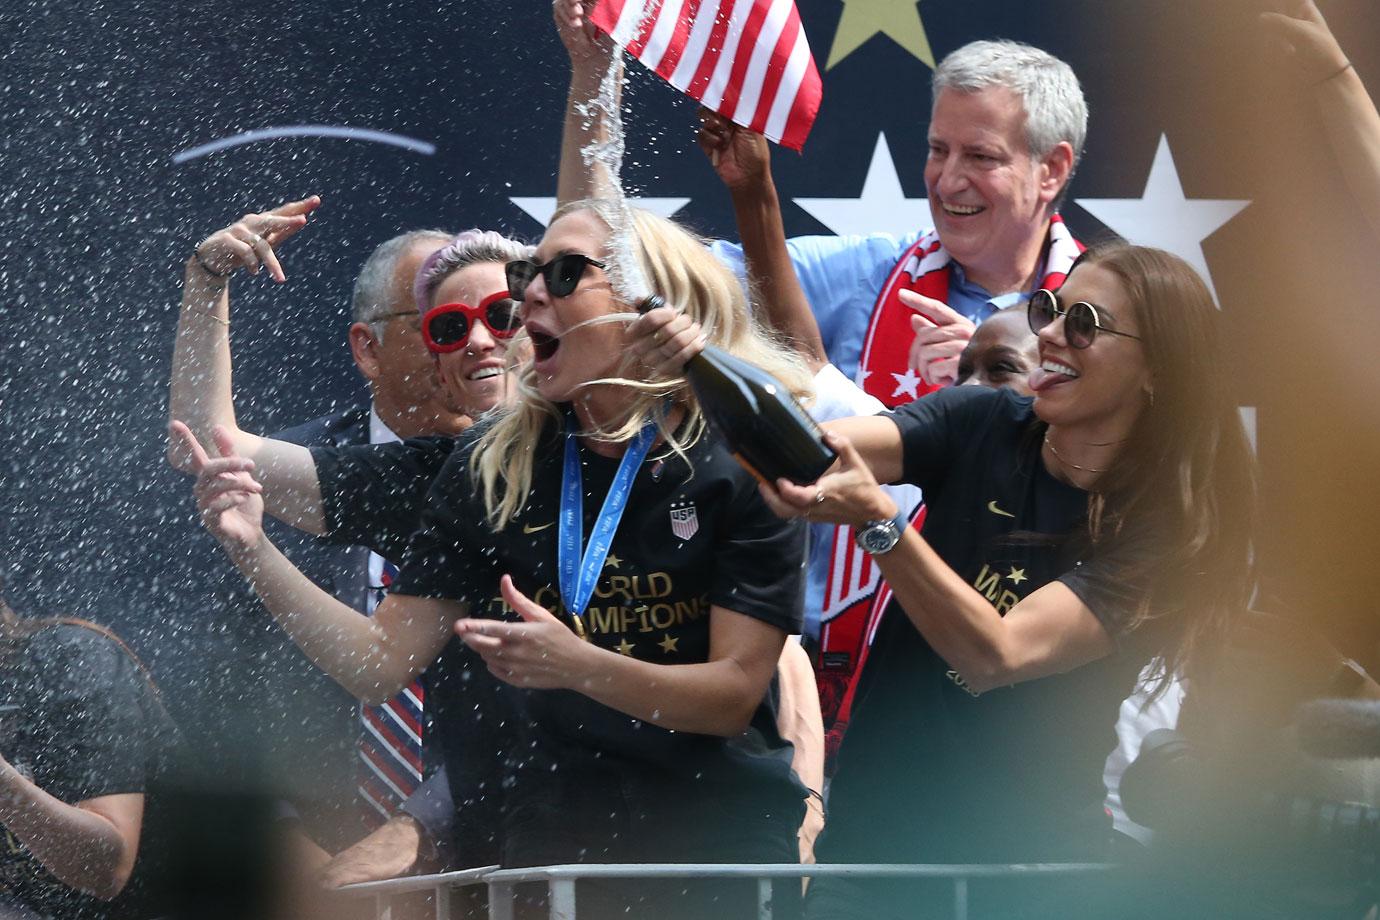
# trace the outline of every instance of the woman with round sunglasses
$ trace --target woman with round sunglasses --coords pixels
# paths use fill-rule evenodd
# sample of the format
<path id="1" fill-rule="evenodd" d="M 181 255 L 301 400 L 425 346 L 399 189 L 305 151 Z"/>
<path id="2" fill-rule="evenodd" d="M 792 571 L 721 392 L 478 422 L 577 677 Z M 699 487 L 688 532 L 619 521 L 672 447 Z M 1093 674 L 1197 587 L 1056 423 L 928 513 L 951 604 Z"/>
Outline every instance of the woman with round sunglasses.
<path id="1" fill-rule="evenodd" d="M 772 716 L 770 688 L 786 634 L 798 629 L 802 530 L 770 513 L 750 477 L 709 433 L 688 385 L 655 369 L 693 344 L 676 335 L 649 346 L 637 336 L 635 300 L 616 288 L 608 270 L 616 214 L 599 202 L 580 202 L 558 210 L 533 259 L 515 259 L 507 274 L 533 354 L 518 370 L 516 399 L 460 441 L 433 484 L 394 590 L 367 620 L 302 580 L 262 536 L 259 490 L 244 464 L 225 459 L 199 486 L 204 519 L 280 621 L 318 665 L 361 698 L 384 698 L 432 662 L 428 706 L 440 723 L 483 706 L 509 766 L 504 782 L 503 861 L 510 866 L 571 862 L 794 861 L 804 795 Z M 701 324 L 709 341 L 768 368 L 804 396 L 808 376 L 794 356 L 770 343 L 751 321 L 740 286 L 699 241 L 669 221 L 633 211 L 638 268 L 655 290 Z M 746 910 L 753 886 L 649 883 L 581 886 L 581 907 L 698 917 L 721 897 Z M 470 679 L 475 663 L 486 665 L 509 689 L 477 696 Z"/>
<path id="2" fill-rule="evenodd" d="M 1086 251 L 1059 292 L 1040 291 L 1029 305 L 1029 324 L 1038 337 L 1040 364 L 1030 375 L 1031 396 L 977 387 L 952 387 L 887 414 L 826 424 L 840 463 L 811 488 L 780 481 L 763 492 L 779 515 L 853 524 L 894 592 L 865 668 L 830 794 L 828 823 L 816 851 L 820 862 L 1012 863 L 1101 860 L 1109 837 L 1101 777 L 1119 709 L 1146 664 L 1208 683 L 1216 650 L 1251 593 L 1254 469 L 1249 447 L 1223 373 L 1218 310 L 1200 278 L 1176 256 L 1114 242 Z M 821 878 L 811 884 L 806 916 L 822 918 L 948 915 L 950 890 L 918 883 Z M 1008 891 L 988 882 L 974 889 L 972 907 L 985 916 L 1068 916 L 1073 889 L 1048 890 L 1042 902 L 1029 884 Z M 922 532 L 905 528 L 879 481 L 919 484 L 931 509 Z"/>

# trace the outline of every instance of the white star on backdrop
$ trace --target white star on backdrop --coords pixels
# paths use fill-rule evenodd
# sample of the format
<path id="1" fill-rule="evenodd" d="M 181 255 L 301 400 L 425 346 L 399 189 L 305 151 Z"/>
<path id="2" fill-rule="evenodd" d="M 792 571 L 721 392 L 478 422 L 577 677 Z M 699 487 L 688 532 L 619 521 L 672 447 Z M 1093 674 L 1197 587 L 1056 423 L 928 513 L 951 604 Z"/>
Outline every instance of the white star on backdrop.
<path id="1" fill-rule="evenodd" d="M 915 372 L 913 368 L 907 367 L 904 374 L 891 373 L 896 382 L 896 388 L 892 395 L 894 397 L 905 395 L 912 399 L 918 398 L 918 389 L 921 379 Z"/>
<path id="2" fill-rule="evenodd" d="M 879 135 L 860 196 L 852 198 L 793 198 L 795 203 L 837 235 L 858 235 L 885 232 L 900 238 L 932 226 L 930 210 L 926 198 L 907 198 L 902 188 L 884 134 Z"/>
<path id="3" fill-rule="evenodd" d="M 556 209 L 557 198 L 553 197 L 510 197 L 510 201 L 545 227 Z M 690 201 L 690 198 L 655 198 L 651 197 L 643 198 L 629 196 L 627 200 L 629 204 L 639 207 L 666 218 L 670 218 Z"/>
<path id="4" fill-rule="evenodd" d="M 1133 243 L 1161 248 L 1181 257 L 1196 269 L 1205 280 L 1215 300 L 1217 296 L 1201 243 L 1248 205 L 1248 200 L 1186 199 L 1166 137 L 1162 133 L 1143 193 L 1140 199 L 1076 199 L 1076 203 L 1116 233 Z"/>

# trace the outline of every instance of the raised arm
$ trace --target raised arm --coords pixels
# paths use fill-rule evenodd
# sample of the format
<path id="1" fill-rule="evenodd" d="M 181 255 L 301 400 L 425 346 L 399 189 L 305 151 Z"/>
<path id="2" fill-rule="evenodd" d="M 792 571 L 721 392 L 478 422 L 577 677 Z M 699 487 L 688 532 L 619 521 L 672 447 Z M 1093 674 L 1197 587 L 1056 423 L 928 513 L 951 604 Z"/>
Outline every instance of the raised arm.
<path id="1" fill-rule="evenodd" d="M 770 170 L 770 149 L 764 137 L 703 108 L 698 141 L 729 191 L 751 283 L 770 326 L 792 342 L 815 374 L 828 362 L 817 321 L 797 277 L 787 247 L 779 199 Z"/>
<path id="2" fill-rule="evenodd" d="M 1329 140 L 1338 158 L 1344 178 L 1372 228 L 1380 235 L 1380 115 L 1360 78 L 1312 0 L 1302 0 L 1292 15 L 1270 12 L 1261 14 L 1262 22 L 1293 62 L 1319 108 Z"/>
<path id="3" fill-rule="evenodd" d="M 609 197 L 609 174 L 586 155 L 587 148 L 609 142 L 609 120 L 618 118 L 623 72 L 621 57 L 610 39 L 598 31 L 587 17 L 594 4 L 588 0 L 556 0 L 552 7 L 557 29 L 570 58 L 571 74 L 563 131 L 558 180 L 558 205 L 586 198 Z M 610 98 L 600 102 L 600 90 L 607 80 Z"/>
<path id="4" fill-rule="evenodd" d="M 212 429 L 221 425 L 229 434 L 236 454 L 253 460 L 266 491 L 269 512 L 283 521 L 318 534 L 324 531 L 319 486 L 308 449 L 243 431 L 237 426 L 233 402 L 230 343 L 229 292 L 231 276 L 241 268 L 254 275 L 265 269 L 278 283 L 286 280 L 275 249 L 304 226 L 308 216 L 321 202 L 314 196 L 259 214 L 249 214 L 203 240 L 187 262 L 170 382 L 170 418 L 184 423 L 198 439 L 210 443 Z M 169 436 L 168 461 L 182 472 L 196 472 L 180 438 Z"/>
<path id="5" fill-rule="evenodd" d="M 463 604 L 416 597 L 388 596 L 369 617 L 359 613 L 315 585 L 280 552 L 262 530 L 262 487 L 253 477 L 254 461 L 236 454 L 230 433 L 218 427 L 213 434 L 222 456 L 211 459 L 184 426 L 174 431 L 197 474 L 195 492 L 204 525 L 217 539 L 275 619 L 313 663 L 353 695 L 367 702 L 380 703 L 392 697 L 434 660 L 450 636 L 452 622 L 467 614 Z"/>

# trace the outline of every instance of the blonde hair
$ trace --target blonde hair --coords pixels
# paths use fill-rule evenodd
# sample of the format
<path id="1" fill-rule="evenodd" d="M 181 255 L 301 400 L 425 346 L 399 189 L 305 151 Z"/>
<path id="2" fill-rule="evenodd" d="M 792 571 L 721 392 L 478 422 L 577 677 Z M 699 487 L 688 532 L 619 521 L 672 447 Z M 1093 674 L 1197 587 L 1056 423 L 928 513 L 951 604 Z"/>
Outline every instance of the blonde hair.
<path id="1" fill-rule="evenodd" d="M 795 352 L 764 330 L 751 315 L 743 289 L 735 275 L 711 254 L 705 240 L 674 222 L 635 207 L 629 210 L 635 239 L 632 248 L 651 289 L 700 325 L 709 343 L 774 375 L 797 398 L 808 399 L 812 394 L 810 373 Z M 534 445 L 547 421 L 562 422 L 561 410 L 538 393 L 534 365 L 528 357 L 515 371 L 517 400 L 495 414 L 494 421 L 477 444 L 469 465 L 482 490 L 487 517 L 493 530 L 503 529 L 523 508 L 531 489 Z M 645 366 L 626 355 L 616 376 L 585 384 L 622 385 L 629 389 L 626 415 L 616 426 L 581 432 L 612 442 L 630 441 L 650 419 L 667 445 L 664 454 L 683 456 L 705 431 L 705 418 L 684 376 L 647 380 Z M 577 211 L 593 212 L 611 229 L 622 224 L 615 205 L 604 200 L 589 199 L 568 203 L 553 215 L 552 222 Z M 684 407 L 688 416 L 674 431 L 668 422 L 668 405 L 673 402 Z M 620 321 L 636 316 L 636 305 L 620 302 L 621 312 L 601 321 Z M 526 350 L 513 348 L 509 352 L 511 363 Z"/>

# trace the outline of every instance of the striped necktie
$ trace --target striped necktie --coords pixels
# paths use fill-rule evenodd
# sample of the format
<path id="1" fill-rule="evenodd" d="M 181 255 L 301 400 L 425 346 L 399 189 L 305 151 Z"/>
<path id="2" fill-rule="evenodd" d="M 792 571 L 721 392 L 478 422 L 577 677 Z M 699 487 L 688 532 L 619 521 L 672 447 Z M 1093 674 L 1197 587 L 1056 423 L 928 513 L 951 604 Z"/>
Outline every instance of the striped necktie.
<path id="1" fill-rule="evenodd" d="M 395 697 L 378 706 L 361 705 L 362 724 L 358 746 L 359 758 L 359 791 L 369 823 L 376 825 L 391 817 L 421 782 L 423 770 L 422 749 L 424 729 L 424 695 L 419 679 Z M 370 615 L 391 587 L 397 575 L 397 568 L 391 563 L 371 553 L 368 610 Z"/>

